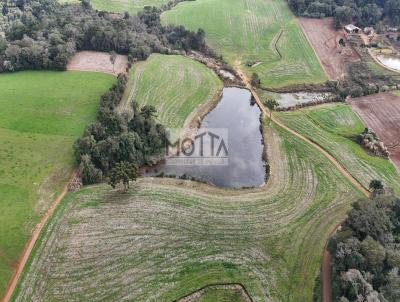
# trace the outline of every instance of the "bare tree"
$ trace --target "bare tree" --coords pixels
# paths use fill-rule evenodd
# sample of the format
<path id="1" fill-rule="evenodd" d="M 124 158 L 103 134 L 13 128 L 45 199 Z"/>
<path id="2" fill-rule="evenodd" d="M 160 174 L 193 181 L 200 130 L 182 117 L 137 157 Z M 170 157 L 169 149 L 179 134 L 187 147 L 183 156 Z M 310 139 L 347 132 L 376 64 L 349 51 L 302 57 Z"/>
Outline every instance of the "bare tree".
<path id="1" fill-rule="evenodd" d="M 271 122 L 272 118 L 272 111 L 276 109 L 279 105 L 279 103 L 274 99 L 267 99 L 265 102 L 266 107 L 269 109 L 270 117 L 270 121 L 268 122 Z"/>
<path id="2" fill-rule="evenodd" d="M 111 51 L 110 54 L 110 62 L 112 63 L 113 67 L 113 73 L 115 72 L 114 69 L 117 56 L 116 52 L 115 51 Z"/>

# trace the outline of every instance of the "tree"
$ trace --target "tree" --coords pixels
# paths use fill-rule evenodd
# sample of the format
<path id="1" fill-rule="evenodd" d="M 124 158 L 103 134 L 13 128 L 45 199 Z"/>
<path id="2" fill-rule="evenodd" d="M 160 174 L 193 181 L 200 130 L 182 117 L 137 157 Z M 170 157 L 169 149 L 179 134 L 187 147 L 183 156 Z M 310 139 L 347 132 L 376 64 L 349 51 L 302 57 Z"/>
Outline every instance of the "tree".
<path id="1" fill-rule="evenodd" d="M 386 209 L 382 207 L 382 203 L 375 199 L 373 200 L 366 200 L 359 201 L 353 204 L 353 209 L 351 209 L 348 215 L 347 221 L 347 225 L 351 227 L 354 233 L 358 238 L 362 240 L 369 235 L 374 239 L 384 243 L 388 234 L 392 231 L 393 227 L 393 223 L 387 213 Z"/>
<path id="2" fill-rule="evenodd" d="M 368 263 L 371 266 L 368 268 L 372 269 L 376 267 L 382 266 L 383 262 L 384 261 L 386 256 L 385 249 L 379 242 L 375 241 L 372 237 L 368 236 L 367 236 L 365 240 L 361 242 L 361 252 L 365 257 L 367 259 Z"/>
<path id="3" fill-rule="evenodd" d="M 400 301 L 400 278 L 399 269 L 398 267 L 389 271 L 387 278 L 387 284 L 380 289 L 382 293 L 386 300 L 384 301 Z"/>
<path id="4" fill-rule="evenodd" d="M 120 162 L 115 164 L 114 168 L 111 170 L 108 183 L 114 188 L 120 183 L 124 184 L 123 185 L 123 190 L 126 192 L 129 188 L 129 182 L 131 181 L 135 181 L 139 175 L 137 166 L 135 164 L 127 162 Z"/>
<path id="5" fill-rule="evenodd" d="M 383 185 L 381 181 L 376 179 L 374 179 L 370 182 L 369 187 L 369 189 L 372 190 L 372 193 L 374 197 L 383 193 L 384 186 Z"/>
<path id="6" fill-rule="evenodd" d="M 255 87 L 259 87 L 261 83 L 261 81 L 257 73 L 253 73 L 251 77 L 251 85 Z"/>
<path id="7" fill-rule="evenodd" d="M 84 185 L 97 183 L 101 182 L 102 178 L 102 171 L 94 166 L 89 155 L 86 154 L 82 156 L 81 161 L 79 168 L 81 173 L 82 181 Z"/>
<path id="8" fill-rule="evenodd" d="M 146 105 L 142 107 L 140 113 L 145 119 L 149 119 L 156 116 L 157 111 L 155 107 L 151 105 Z"/>
<path id="9" fill-rule="evenodd" d="M 84 9 L 88 9 L 88 10 L 92 8 L 90 1 L 91 0 L 81 0 L 81 4 Z"/>
<path id="10" fill-rule="evenodd" d="M 270 116 L 270 121 L 271 123 L 272 115 L 272 111 L 276 109 L 279 105 L 279 103 L 274 99 L 267 99 L 265 102 L 265 104 L 269 110 Z"/>
<path id="11" fill-rule="evenodd" d="M 9 12 L 8 5 L 7 1 L 4 1 L 3 3 L 2 12 L 3 16 L 6 16 L 8 13 Z"/>
<path id="12" fill-rule="evenodd" d="M 112 63 L 113 67 L 113 74 L 115 71 L 115 64 L 117 56 L 116 52 L 115 51 L 111 51 L 110 54 L 110 62 Z"/>

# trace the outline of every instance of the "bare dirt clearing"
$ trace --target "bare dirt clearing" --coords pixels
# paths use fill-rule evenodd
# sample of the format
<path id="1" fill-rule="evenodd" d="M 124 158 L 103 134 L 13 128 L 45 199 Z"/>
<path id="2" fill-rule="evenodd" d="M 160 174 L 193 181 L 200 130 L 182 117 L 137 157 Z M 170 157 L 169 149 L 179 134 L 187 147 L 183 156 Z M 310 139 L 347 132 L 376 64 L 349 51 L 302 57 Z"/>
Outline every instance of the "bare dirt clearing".
<path id="1" fill-rule="evenodd" d="M 349 103 L 350 103 L 352 107 L 359 115 L 369 128 L 373 129 L 388 148 L 390 153 L 390 157 L 398 169 L 400 170 L 400 97 L 390 93 L 380 93 L 373 95 L 351 99 Z"/>
<path id="2" fill-rule="evenodd" d="M 110 54 L 103 52 L 87 51 L 83 51 L 77 53 L 70 61 L 67 66 L 67 70 L 86 71 L 93 71 L 97 72 L 110 73 L 115 75 L 126 72 L 128 61 L 127 56 L 121 55 L 117 55 L 115 62 L 114 67 L 110 60 Z"/>
<path id="3" fill-rule="evenodd" d="M 334 29 L 333 18 L 316 19 L 310 18 L 299 18 L 300 23 L 317 54 L 330 80 L 341 78 L 345 74 L 346 68 L 346 63 L 359 60 L 359 56 L 357 54 L 350 46 L 342 47 L 339 43 L 340 39 L 344 37 L 343 33 Z"/>

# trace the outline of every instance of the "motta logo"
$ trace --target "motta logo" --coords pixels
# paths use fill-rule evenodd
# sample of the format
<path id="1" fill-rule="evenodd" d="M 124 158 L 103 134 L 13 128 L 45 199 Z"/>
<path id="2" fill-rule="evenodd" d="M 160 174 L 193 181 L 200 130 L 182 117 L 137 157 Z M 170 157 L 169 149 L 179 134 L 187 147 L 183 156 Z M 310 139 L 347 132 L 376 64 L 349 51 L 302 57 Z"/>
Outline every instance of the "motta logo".
<path id="1" fill-rule="evenodd" d="M 228 165 L 228 147 L 228 129 L 224 128 L 202 128 L 198 129 L 194 128 L 185 129 L 167 129 L 166 149 L 166 165 Z"/>

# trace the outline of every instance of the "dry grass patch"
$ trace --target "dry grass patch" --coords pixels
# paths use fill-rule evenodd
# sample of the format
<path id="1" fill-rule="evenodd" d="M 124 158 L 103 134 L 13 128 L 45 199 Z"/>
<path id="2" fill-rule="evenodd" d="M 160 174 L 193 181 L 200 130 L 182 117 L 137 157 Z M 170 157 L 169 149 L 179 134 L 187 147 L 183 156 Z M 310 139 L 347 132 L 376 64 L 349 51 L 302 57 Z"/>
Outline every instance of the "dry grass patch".
<path id="1" fill-rule="evenodd" d="M 127 56 L 123 55 L 117 55 L 114 67 L 110 60 L 110 53 L 91 51 L 82 51 L 75 54 L 73 58 L 70 61 L 67 66 L 67 70 L 84 71 L 93 71 L 97 72 L 110 73 L 116 75 L 120 73 L 125 73 L 128 65 L 128 61 Z"/>

